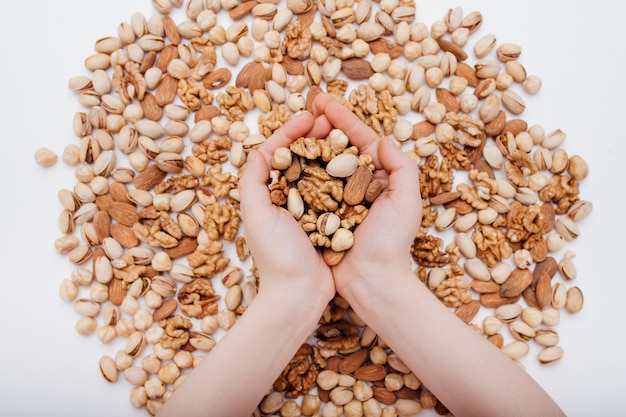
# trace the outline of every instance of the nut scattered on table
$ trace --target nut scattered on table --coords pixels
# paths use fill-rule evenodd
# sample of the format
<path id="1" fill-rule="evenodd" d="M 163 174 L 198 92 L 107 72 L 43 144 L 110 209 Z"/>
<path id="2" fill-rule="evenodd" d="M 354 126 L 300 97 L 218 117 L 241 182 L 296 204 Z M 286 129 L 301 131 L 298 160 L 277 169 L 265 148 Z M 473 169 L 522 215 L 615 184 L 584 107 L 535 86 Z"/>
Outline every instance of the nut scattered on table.
<path id="1" fill-rule="evenodd" d="M 138 12 L 119 25 L 116 34 L 95 40 L 94 53 L 84 59 L 85 71 L 67 82 L 81 106 L 70 122 L 77 141 L 64 147 L 61 160 L 73 169 L 76 183 L 59 190 L 61 235 L 53 244 L 69 261 L 74 271 L 60 282 L 59 297 L 73 304 L 78 316 L 76 331 L 83 336 L 94 334 L 110 351 L 101 356 L 99 367 L 106 381 L 118 382 L 120 373 L 131 386 L 130 404 L 153 415 L 255 298 L 259 278 L 240 226 L 238 179 L 245 167 L 246 155 L 300 111 L 310 110 L 315 95 L 327 90 L 378 134 L 392 136 L 419 167 L 424 216 L 407 257 L 413 261 L 416 276 L 465 322 L 521 365 L 532 349 L 538 349 L 537 362 L 550 366 L 564 356 L 557 328 L 563 311 L 571 315 L 583 309 L 583 295 L 568 242 L 578 239 L 593 203 L 580 198 L 580 182 L 589 176 L 589 167 L 580 155 L 569 155 L 564 146 L 567 134 L 558 128 L 547 129 L 521 117 L 542 90 L 542 79 L 526 70 L 523 48 L 486 33 L 474 40 L 484 27 L 482 13 L 453 7 L 429 25 L 419 21 L 412 1 L 341 0 L 336 2 L 288 0 L 274 4 L 232 1 L 158 0 L 150 17 Z M 447 410 L 339 295 L 328 305 L 310 341 L 301 347 L 254 415 L 412 415 L 427 407 L 446 415 Z M 360 155 L 343 132 L 334 129 L 326 139 L 303 137 L 275 153 L 269 188 L 272 201 L 292 214 L 332 266 L 354 242 L 353 232 L 383 189 L 366 154 Z M 52 166 L 58 157 L 44 146 L 34 153 L 37 165 Z"/>

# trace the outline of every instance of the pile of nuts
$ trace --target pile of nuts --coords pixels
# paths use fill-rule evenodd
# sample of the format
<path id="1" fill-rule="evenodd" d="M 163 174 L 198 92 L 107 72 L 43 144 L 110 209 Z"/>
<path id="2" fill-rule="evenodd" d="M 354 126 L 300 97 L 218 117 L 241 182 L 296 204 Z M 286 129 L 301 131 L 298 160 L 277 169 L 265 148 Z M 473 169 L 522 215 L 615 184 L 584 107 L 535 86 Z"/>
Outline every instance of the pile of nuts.
<path id="1" fill-rule="evenodd" d="M 562 312 L 575 313 L 583 307 L 583 292 L 571 282 L 576 279 L 575 254 L 563 246 L 580 235 L 578 223 L 592 211 L 592 203 L 579 197 L 579 183 L 589 175 L 585 160 L 564 150 L 565 133 L 528 123 L 520 117 L 526 107 L 524 96 L 539 93 L 542 79 L 526 73 L 518 45 L 498 42 L 490 33 L 471 43 L 471 36 L 482 26 L 482 14 L 453 8 L 429 26 L 417 19 L 413 0 L 287 0 L 283 2 L 248 0 L 151 0 L 156 12 L 149 18 L 138 12 L 118 26 L 117 35 L 96 40 L 94 53 L 83 61 L 88 74 L 74 76 L 68 83 L 83 108 L 74 115 L 73 127 L 78 140 L 66 146 L 60 159 L 74 169 L 76 183 L 59 191 L 61 234 L 54 247 L 75 266 L 70 277 L 61 280 L 59 293 L 78 312 L 77 333 L 93 335 L 113 351 L 102 356 L 99 367 L 107 381 L 125 380 L 131 384 L 130 402 L 153 416 L 192 369 L 244 312 L 256 294 L 258 277 L 240 225 L 237 183 L 248 153 L 298 112 L 310 109 L 313 98 L 321 91 L 329 92 L 380 135 L 392 135 L 419 167 L 424 216 L 407 258 L 414 260 L 416 276 L 464 321 L 520 364 L 534 346 L 540 364 L 557 363 L 563 354 L 556 328 Z M 333 298 L 308 342 L 301 347 L 255 412 L 255 416 L 408 416 L 430 407 L 443 416 L 449 412 L 339 295 Z M 340 144 L 324 163 L 294 148 L 315 138 L 302 138 L 293 147 L 276 152 L 270 189 L 273 199 L 301 220 L 313 241 L 332 250 L 326 262 L 338 262 L 351 241 L 350 229 L 365 217 L 368 203 L 376 197 L 376 186 L 358 187 L 359 198 L 347 197 L 351 177 L 372 178 L 368 160 L 349 148 L 341 131 L 332 131 L 326 145 Z M 333 192 L 332 176 L 345 178 L 343 197 L 310 213 L 305 211 L 303 201 L 311 208 Z M 41 148 L 34 157 L 41 166 L 52 166 L 58 158 L 51 149 Z M 294 187 L 290 175 L 296 159 L 309 179 Z M 355 170 L 333 173 L 335 157 Z M 330 232 L 338 224 L 341 231 L 336 247 Z M 331 213 L 345 210 L 338 223 Z M 256 113 L 256 124 L 245 118 Z"/>
<path id="2" fill-rule="evenodd" d="M 340 129 L 333 129 L 326 138 L 301 137 L 290 144 L 289 148 L 283 147 L 275 149 L 272 159 L 272 180 L 269 186 L 271 201 L 278 206 L 283 206 L 298 220 L 314 245 L 322 250 L 323 258 L 328 265 L 337 265 L 354 243 L 353 231 L 367 216 L 369 206 L 379 196 L 383 186 L 380 180 L 373 179 L 374 168 L 371 155 L 360 155 L 357 147 L 349 145 L 349 138 Z"/>

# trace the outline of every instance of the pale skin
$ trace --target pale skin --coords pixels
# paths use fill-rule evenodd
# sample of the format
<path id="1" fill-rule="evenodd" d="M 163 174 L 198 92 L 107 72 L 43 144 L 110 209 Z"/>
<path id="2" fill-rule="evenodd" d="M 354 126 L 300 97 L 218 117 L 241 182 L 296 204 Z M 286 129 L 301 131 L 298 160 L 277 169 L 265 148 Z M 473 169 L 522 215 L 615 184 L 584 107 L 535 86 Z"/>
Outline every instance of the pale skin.
<path id="1" fill-rule="evenodd" d="M 241 208 L 247 241 L 261 277 L 259 293 L 249 308 L 162 407 L 159 416 L 249 416 L 300 346 L 313 331 L 325 307 L 337 291 L 355 311 L 389 346 L 447 408 L 456 416 L 564 416 L 563 412 L 544 390 L 519 366 L 454 315 L 414 275 L 407 255 L 422 218 L 417 165 L 388 139 L 380 137 L 331 96 L 322 93 L 315 100 L 312 112 L 299 115 L 276 132 L 256 151 L 250 153 L 246 170 L 240 181 Z M 386 184 L 386 188 L 372 206 L 365 220 L 355 231 L 355 243 L 339 264 L 331 268 L 327 266 L 295 219 L 287 211 L 271 204 L 267 187 L 272 152 L 278 147 L 285 146 L 301 136 L 325 137 L 332 128 L 340 128 L 361 153 L 371 154 L 376 167 L 375 176 Z"/>

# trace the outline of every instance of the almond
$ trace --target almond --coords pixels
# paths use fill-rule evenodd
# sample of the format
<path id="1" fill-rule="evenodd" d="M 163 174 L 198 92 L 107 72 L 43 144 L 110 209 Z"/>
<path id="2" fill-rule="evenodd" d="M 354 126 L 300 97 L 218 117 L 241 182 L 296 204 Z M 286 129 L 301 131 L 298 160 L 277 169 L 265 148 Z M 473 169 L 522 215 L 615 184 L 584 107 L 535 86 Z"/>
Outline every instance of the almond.
<path id="1" fill-rule="evenodd" d="M 300 75 L 304 74 L 304 67 L 301 61 L 297 59 L 289 57 L 288 55 L 284 55 L 281 63 L 285 68 L 286 72 L 290 75 Z"/>
<path id="2" fill-rule="evenodd" d="M 458 113 L 460 109 L 460 105 L 455 96 L 448 89 L 442 88 L 436 88 L 435 92 L 437 101 L 442 104 L 443 104 L 447 112 Z"/>
<path id="3" fill-rule="evenodd" d="M 402 46 L 384 38 L 380 38 L 370 42 L 370 48 L 373 54 L 381 53 L 385 53 L 389 55 L 393 59 L 400 57 L 403 53 L 403 48 Z"/>
<path id="4" fill-rule="evenodd" d="M 507 121 L 504 130 L 511 133 L 516 136 L 520 133 L 523 132 L 527 131 L 528 125 L 526 124 L 528 123 L 523 120 L 519 119 L 512 119 Z"/>
<path id="5" fill-rule="evenodd" d="M 158 104 L 156 99 L 154 95 L 148 92 L 146 92 L 143 99 L 140 103 L 145 117 L 150 120 L 156 121 L 160 120 L 163 114 L 163 108 Z"/>
<path id="6" fill-rule="evenodd" d="M 126 284 L 122 279 L 118 278 L 112 278 L 108 286 L 108 291 L 109 299 L 113 305 L 120 305 L 124 299 L 126 295 Z"/>
<path id="7" fill-rule="evenodd" d="M 173 102 L 173 101 L 176 96 L 178 88 L 178 80 L 166 73 L 163 77 L 156 90 L 155 95 L 156 101 L 159 105 L 163 107 Z"/>
<path id="8" fill-rule="evenodd" d="M 466 79 L 468 81 L 468 85 L 472 87 L 476 87 L 478 85 L 479 81 L 478 77 L 476 76 L 476 72 L 474 68 L 467 64 L 460 62 L 457 66 L 455 73 L 455 75 L 459 76 Z"/>
<path id="9" fill-rule="evenodd" d="M 532 283 L 533 279 L 533 275 L 531 271 L 527 269 L 515 268 L 505 282 L 500 286 L 500 295 L 504 297 L 515 297 L 520 296 L 525 289 Z"/>
<path id="10" fill-rule="evenodd" d="M 174 45 L 166 45 L 160 52 L 155 64 L 155 67 L 159 69 L 163 74 L 167 74 L 167 68 L 170 62 L 174 59 L 179 57 L 178 47 Z"/>
<path id="11" fill-rule="evenodd" d="M 491 121 L 485 125 L 485 132 L 488 136 L 495 137 L 501 134 L 505 130 L 506 124 L 506 113 L 502 110 L 500 110 L 495 118 Z"/>
<path id="12" fill-rule="evenodd" d="M 197 239 L 190 237 L 184 237 L 179 240 L 178 246 L 173 247 L 162 250 L 173 260 L 185 256 L 189 255 L 195 251 L 198 245 Z"/>
<path id="13" fill-rule="evenodd" d="M 313 103 L 314 100 L 317 95 L 323 92 L 322 88 L 318 85 L 312 85 L 307 92 L 306 103 L 305 107 L 307 111 L 312 111 L 312 107 Z"/>
<path id="14" fill-rule="evenodd" d="M 500 334 L 499 333 L 492 335 L 488 336 L 487 340 L 494 345 L 499 348 L 501 348 L 504 344 L 504 337 Z"/>
<path id="15" fill-rule="evenodd" d="M 129 227 L 119 223 L 115 223 L 110 225 L 110 231 L 111 237 L 120 243 L 123 247 L 128 248 L 136 247 L 139 243 L 139 242 L 132 229 Z"/>
<path id="16" fill-rule="evenodd" d="M 339 365 L 339 372 L 343 374 L 351 374 L 361 367 L 369 355 L 368 351 L 364 349 L 360 349 L 344 357 Z"/>
<path id="17" fill-rule="evenodd" d="M 455 313 L 456 316 L 466 323 L 470 323 L 472 319 L 476 316 L 480 308 L 480 304 L 479 300 L 472 299 L 467 303 L 462 304 L 456 308 Z"/>
<path id="18" fill-rule="evenodd" d="M 344 201 L 348 204 L 354 206 L 359 204 L 364 200 L 368 187 L 372 180 L 373 175 L 369 168 L 360 165 L 353 174 L 349 178 L 344 188 Z"/>
<path id="19" fill-rule="evenodd" d="M 546 259 L 548 251 L 547 243 L 545 239 L 542 237 L 533 242 L 533 244 L 529 250 L 533 260 L 536 262 L 541 262 Z"/>
<path id="20" fill-rule="evenodd" d="M 550 279 L 555 275 L 558 269 L 558 265 L 555 259 L 551 257 L 546 257 L 546 259 L 542 261 L 537 263 L 533 271 L 533 286 L 537 286 L 536 285 L 538 281 L 545 272 Z"/>
<path id="21" fill-rule="evenodd" d="M 162 19 L 163 19 L 163 27 L 165 35 L 172 45 L 178 46 L 181 40 L 181 36 L 179 32 L 176 24 L 174 20 L 168 15 L 164 15 Z"/>
<path id="22" fill-rule="evenodd" d="M 462 193 L 458 191 L 456 192 L 444 192 L 430 197 L 430 201 L 431 205 L 445 204 L 455 200 L 461 197 Z"/>
<path id="23" fill-rule="evenodd" d="M 251 1 L 247 1 L 239 3 L 238 5 L 233 8 L 229 10 L 229 14 L 230 18 L 234 20 L 238 20 L 249 14 L 252 10 L 259 2 L 252 0 Z"/>
<path id="24" fill-rule="evenodd" d="M 415 389 L 412 389 L 406 386 L 402 386 L 400 389 L 393 392 L 398 399 L 402 399 L 411 400 L 417 399 L 419 395 L 419 391 Z"/>
<path id="25" fill-rule="evenodd" d="M 242 68 L 236 78 L 235 83 L 236 86 L 242 88 L 248 88 L 251 94 L 257 89 L 260 89 L 264 88 L 266 82 L 270 80 L 271 76 L 271 68 L 266 67 L 263 63 L 253 61 L 246 64 Z"/>
<path id="26" fill-rule="evenodd" d="M 423 137 L 427 137 L 435 132 L 436 125 L 427 120 L 423 120 L 413 125 L 413 139 L 419 139 Z"/>
<path id="27" fill-rule="evenodd" d="M 128 199 L 128 191 L 127 186 L 123 184 L 118 182 L 112 182 L 109 187 L 109 193 L 113 201 L 128 203 L 131 201 Z"/>
<path id="28" fill-rule="evenodd" d="M 487 281 L 473 280 L 471 286 L 472 290 L 476 292 L 481 294 L 486 293 L 494 293 L 499 291 L 500 285 L 494 281 Z"/>
<path id="29" fill-rule="evenodd" d="M 498 291 L 494 293 L 485 293 L 480 295 L 479 299 L 482 306 L 489 308 L 496 308 L 502 305 L 510 304 L 514 303 L 518 301 L 520 297 L 503 297 Z"/>
<path id="30" fill-rule="evenodd" d="M 546 307 L 550 306 L 552 297 L 551 278 L 547 272 L 543 272 L 539 277 L 536 283 L 535 290 L 535 297 L 538 308 L 542 309 Z"/>
<path id="31" fill-rule="evenodd" d="M 157 167 L 159 166 L 155 164 L 150 165 L 144 170 L 137 174 L 134 180 L 134 185 L 136 189 L 143 190 L 151 190 L 157 185 L 162 182 L 166 175 L 166 173 Z"/>
<path id="32" fill-rule="evenodd" d="M 203 86 L 209 90 L 219 89 L 225 86 L 231 80 L 232 76 L 231 71 L 227 68 L 217 68 L 205 76 L 203 80 Z M 252 1 L 247 3 L 253 3 Z"/>
<path id="33" fill-rule="evenodd" d="M 352 58 L 354 59 L 349 59 L 342 62 L 342 70 L 347 77 L 353 80 L 362 80 L 367 79 L 372 76 L 374 72 L 371 66 L 370 62 L 364 59 Z"/>
<path id="34" fill-rule="evenodd" d="M 370 203 L 374 202 L 383 191 L 384 185 L 382 181 L 378 179 L 373 179 L 370 183 L 366 191 L 365 197 L 365 201 Z"/>
<path id="35" fill-rule="evenodd" d="M 394 404 L 396 400 L 396 396 L 394 393 L 383 387 L 372 386 L 373 393 L 373 397 L 381 404 L 389 405 Z"/>
<path id="36" fill-rule="evenodd" d="M 387 372 L 384 366 L 376 364 L 367 364 L 369 365 L 364 365 L 357 369 L 354 373 L 354 377 L 358 380 L 369 382 L 378 381 L 384 379 L 387 374 Z"/>
<path id="37" fill-rule="evenodd" d="M 110 232 L 111 220 L 110 215 L 104 210 L 100 210 L 96 212 L 92 221 L 96 232 L 96 236 L 101 243 L 105 238 L 110 236 Z"/>
<path id="38" fill-rule="evenodd" d="M 116 201 L 113 201 L 109 206 L 107 210 L 111 218 L 123 225 L 130 227 L 139 221 L 139 215 L 136 207 L 130 204 Z"/>
<path id="39" fill-rule="evenodd" d="M 457 199 L 444 204 L 445 209 L 446 208 L 455 208 L 457 213 L 462 215 L 470 213 L 474 211 L 472 205 L 460 199 Z"/>
<path id="40" fill-rule="evenodd" d="M 205 105 L 199 110 L 195 112 L 194 117 L 194 122 L 197 123 L 202 120 L 211 121 L 214 117 L 221 116 L 221 112 L 219 108 L 213 105 Z"/>
<path id="41" fill-rule="evenodd" d="M 158 308 L 154 310 L 153 315 L 153 320 L 156 322 L 169 317 L 176 311 L 178 304 L 175 299 L 168 299 L 163 302 Z"/>
<path id="42" fill-rule="evenodd" d="M 463 49 L 462 47 L 451 41 L 447 40 L 441 37 L 436 40 L 441 50 L 452 53 L 456 58 L 460 62 L 466 60 L 468 57 L 467 53 Z"/>

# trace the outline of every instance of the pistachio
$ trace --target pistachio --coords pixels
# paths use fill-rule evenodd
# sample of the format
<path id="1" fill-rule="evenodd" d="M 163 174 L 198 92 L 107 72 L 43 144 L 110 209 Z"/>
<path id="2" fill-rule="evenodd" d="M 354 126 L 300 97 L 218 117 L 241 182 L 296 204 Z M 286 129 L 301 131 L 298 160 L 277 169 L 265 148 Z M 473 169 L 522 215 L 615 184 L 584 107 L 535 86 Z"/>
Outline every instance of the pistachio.
<path id="1" fill-rule="evenodd" d="M 545 365 L 551 365 L 559 361 L 562 357 L 564 352 L 562 347 L 556 345 L 547 347 L 541 351 L 538 355 L 538 359 L 540 364 Z"/>

